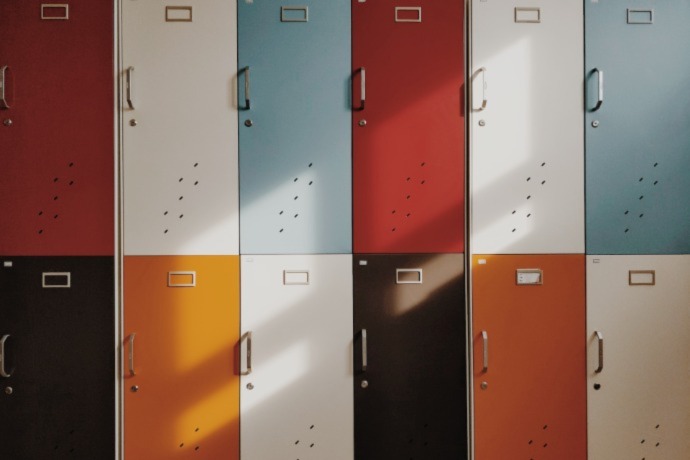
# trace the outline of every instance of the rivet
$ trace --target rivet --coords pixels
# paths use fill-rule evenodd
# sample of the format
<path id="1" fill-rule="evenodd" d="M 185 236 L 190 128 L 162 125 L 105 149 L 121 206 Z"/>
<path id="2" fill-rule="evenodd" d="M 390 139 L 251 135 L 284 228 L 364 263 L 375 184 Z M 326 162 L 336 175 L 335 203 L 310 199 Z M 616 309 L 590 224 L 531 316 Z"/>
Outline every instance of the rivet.
<path id="1" fill-rule="evenodd" d="M 593 126 L 591 127 L 597 128 L 599 126 L 600 122 L 598 120 L 594 120 L 591 125 Z"/>
<path id="2" fill-rule="evenodd" d="M 7 395 L 11 395 L 13 392 L 13 388 L 8 386 L 8 387 L 5 388 L 5 394 Z"/>
<path id="3" fill-rule="evenodd" d="M 248 390 L 252 390 L 254 389 L 254 385 L 252 383 L 248 383 L 246 387 Z"/>
<path id="4" fill-rule="evenodd" d="M 130 126 L 134 127 L 137 126 L 138 123 L 136 119 L 131 119 L 129 123 L 130 125 Z"/>
<path id="5" fill-rule="evenodd" d="M 485 120 L 481 119 L 483 120 L 479 120 L 478 124 L 480 125 L 478 126 L 484 127 L 486 124 Z"/>
<path id="6" fill-rule="evenodd" d="M 252 127 L 253 125 L 253 121 L 250 119 L 249 119 L 244 122 L 244 123 L 246 127 Z"/>
<path id="7" fill-rule="evenodd" d="M 8 127 L 12 125 L 13 123 L 14 122 L 10 119 L 5 119 L 3 123 L 4 125 Z"/>
<path id="8" fill-rule="evenodd" d="M 363 380 L 361 383 L 361 387 L 363 388 L 367 388 L 368 386 L 369 385 L 367 380 Z"/>
<path id="9" fill-rule="evenodd" d="M 136 393 L 137 391 L 138 393 L 139 387 L 138 385 L 137 385 L 135 385 L 131 387 L 131 391 Z"/>
<path id="10" fill-rule="evenodd" d="M 482 390 L 486 390 L 488 387 L 488 383 L 486 382 L 482 382 L 480 385 L 480 387 Z"/>
<path id="11" fill-rule="evenodd" d="M 361 127 L 363 127 L 367 125 L 367 121 L 364 119 L 363 119 L 359 121 L 358 124 Z"/>

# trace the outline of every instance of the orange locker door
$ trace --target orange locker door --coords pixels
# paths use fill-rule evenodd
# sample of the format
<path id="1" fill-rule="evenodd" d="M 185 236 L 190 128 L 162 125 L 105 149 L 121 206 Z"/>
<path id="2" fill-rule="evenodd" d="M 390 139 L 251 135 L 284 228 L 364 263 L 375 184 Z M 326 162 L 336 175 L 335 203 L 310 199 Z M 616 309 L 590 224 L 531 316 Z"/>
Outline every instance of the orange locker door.
<path id="1" fill-rule="evenodd" d="M 239 338 L 239 256 L 126 256 L 124 262 L 124 310 L 125 322 L 123 350 L 125 407 L 124 450 L 126 460 L 161 460 L 182 459 L 235 460 L 239 458 L 239 377 L 236 370 L 234 348 Z"/>
<path id="2" fill-rule="evenodd" d="M 533 459 L 586 460 L 585 260 L 583 255 L 510 255 L 488 256 L 478 255 L 473 257 L 473 371 L 475 460 Z"/>

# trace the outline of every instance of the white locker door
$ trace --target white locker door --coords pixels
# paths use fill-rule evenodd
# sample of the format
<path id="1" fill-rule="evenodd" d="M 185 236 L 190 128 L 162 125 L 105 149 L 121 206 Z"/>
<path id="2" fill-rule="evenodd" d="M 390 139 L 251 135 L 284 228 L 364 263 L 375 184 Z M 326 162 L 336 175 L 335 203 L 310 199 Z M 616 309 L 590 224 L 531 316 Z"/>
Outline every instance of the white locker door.
<path id="1" fill-rule="evenodd" d="M 352 255 L 279 255 L 275 256 L 241 256 L 241 321 L 243 335 L 241 341 L 241 459 L 246 460 L 352 460 L 354 447 L 353 432 L 352 312 L 353 304 Z"/>
<path id="2" fill-rule="evenodd" d="M 124 0 L 122 4 L 122 59 L 121 64 L 124 167 L 124 219 L 125 253 L 129 255 L 233 255 L 239 252 L 238 187 L 238 145 L 236 96 L 237 44 L 236 0 L 189 0 L 179 7 L 160 2 Z"/>
<path id="3" fill-rule="evenodd" d="M 690 459 L 690 273 L 690 256 L 684 255 L 651 256 L 587 256 L 588 360 L 588 422 L 589 460 L 636 459 L 655 460 Z"/>
<path id="4" fill-rule="evenodd" d="M 471 89 L 471 171 L 472 243 L 474 253 L 495 254 L 543 253 L 584 253 L 584 171 L 583 94 L 583 8 L 581 0 L 544 0 L 507 2 L 494 0 L 472 0 Z"/>

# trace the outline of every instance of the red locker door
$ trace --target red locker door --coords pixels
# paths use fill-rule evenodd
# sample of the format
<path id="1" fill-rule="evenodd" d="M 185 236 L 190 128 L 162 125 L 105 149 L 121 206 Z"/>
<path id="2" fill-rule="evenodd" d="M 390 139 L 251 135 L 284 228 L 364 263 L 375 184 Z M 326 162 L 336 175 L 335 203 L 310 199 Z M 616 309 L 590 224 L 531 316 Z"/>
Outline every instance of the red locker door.
<path id="1" fill-rule="evenodd" d="M 66 0 L 57 5 L 37 0 L 0 0 L 0 68 L 6 67 L 3 88 L 11 103 L 0 106 L 0 150 L 3 156 L 0 171 L 0 253 L 7 255 L 113 255 L 114 223 L 114 116 L 113 1 Z"/>
<path id="2" fill-rule="evenodd" d="M 473 371 L 475 460 L 537 459 L 568 460 L 585 460 L 587 454 L 586 429 L 585 286 L 585 255 L 501 255 L 497 256 L 473 256 Z"/>
<path id="3" fill-rule="evenodd" d="M 460 1 L 417 0 L 402 4 L 392 0 L 370 1 L 353 0 L 353 109 L 354 253 L 414 253 L 463 252 L 464 242 L 464 4 Z"/>

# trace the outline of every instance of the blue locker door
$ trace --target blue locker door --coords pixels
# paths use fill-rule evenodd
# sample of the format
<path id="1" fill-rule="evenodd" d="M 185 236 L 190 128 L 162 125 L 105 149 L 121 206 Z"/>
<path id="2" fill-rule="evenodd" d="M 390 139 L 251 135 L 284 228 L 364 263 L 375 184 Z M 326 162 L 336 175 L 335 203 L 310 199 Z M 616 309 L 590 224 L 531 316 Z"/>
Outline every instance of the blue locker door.
<path id="1" fill-rule="evenodd" d="M 240 112 L 240 251 L 245 254 L 351 253 L 351 118 L 349 106 L 349 92 L 351 45 L 350 1 L 346 0 L 288 2 L 272 0 L 241 0 L 238 7 L 239 40 L 238 105 Z"/>
<path id="2" fill-rule="evenodd" d="M 690 88 L 687 83 L 690 72 L 690 57 L 687 46 L 690 41 L 690 3 L 686 0 L 633 0 L 620 2 L 586 2 L 586 82 L 587 90 L 586 145 L 587 253 L 592 254 L 690 254 L 690 207 L 685 203 L 690 194 Z"/>

